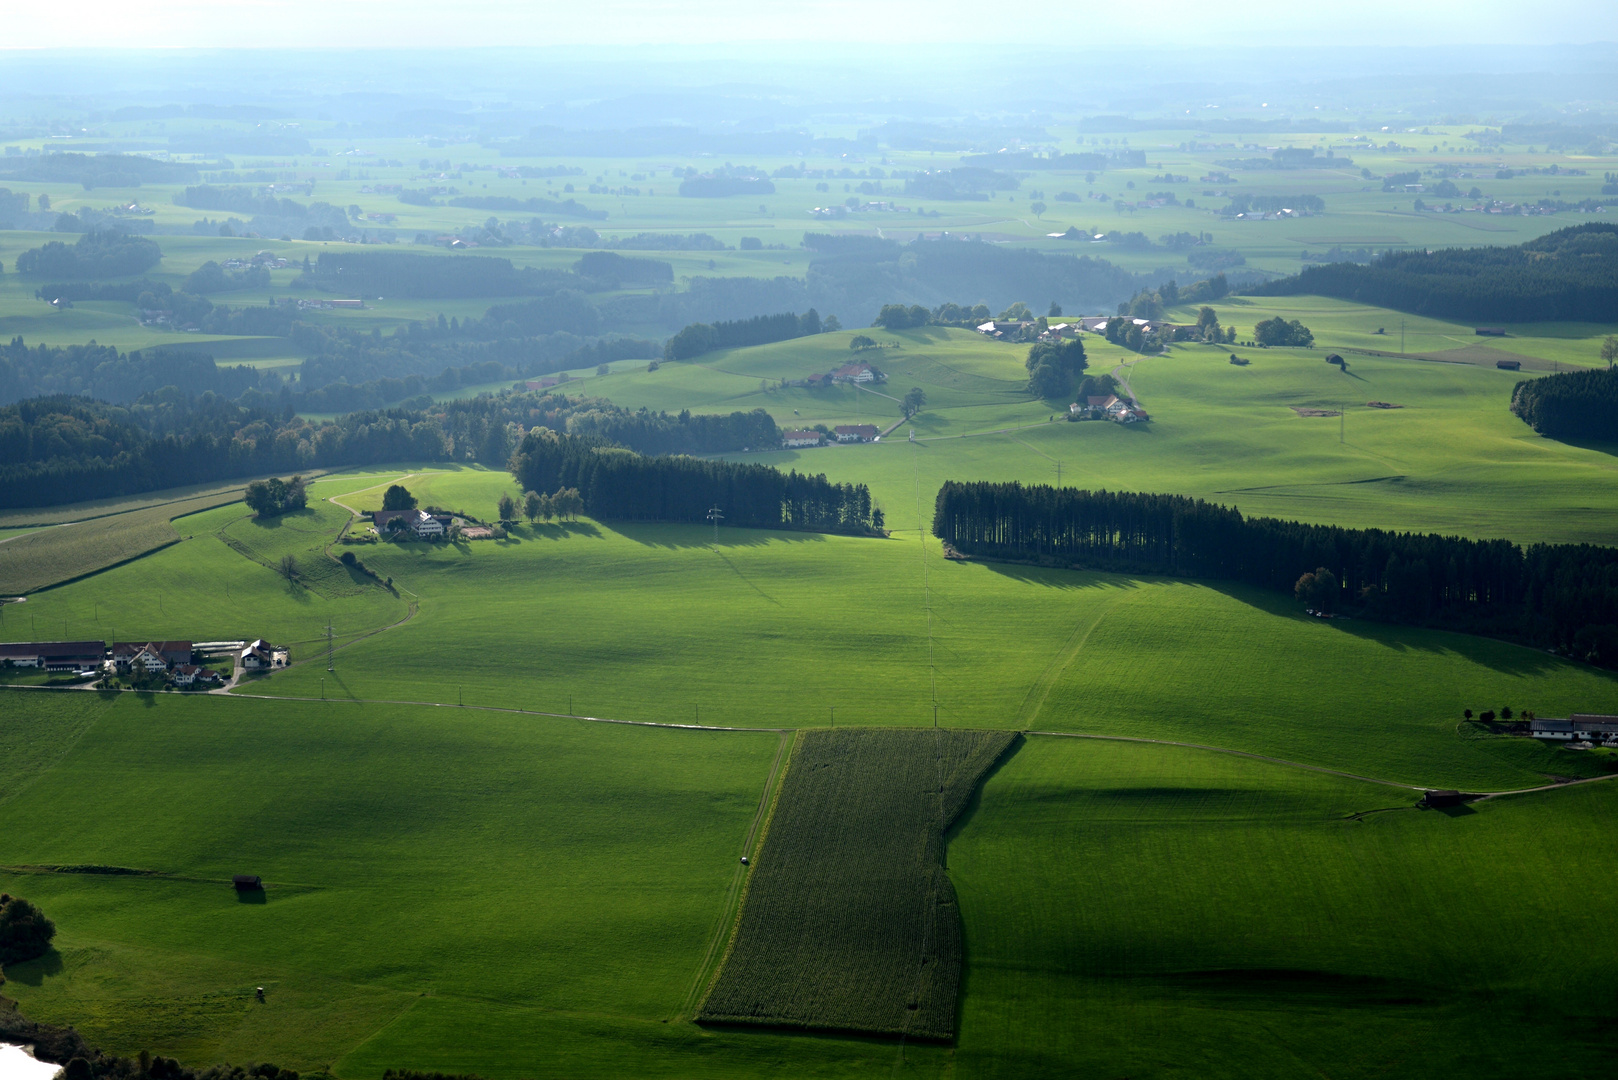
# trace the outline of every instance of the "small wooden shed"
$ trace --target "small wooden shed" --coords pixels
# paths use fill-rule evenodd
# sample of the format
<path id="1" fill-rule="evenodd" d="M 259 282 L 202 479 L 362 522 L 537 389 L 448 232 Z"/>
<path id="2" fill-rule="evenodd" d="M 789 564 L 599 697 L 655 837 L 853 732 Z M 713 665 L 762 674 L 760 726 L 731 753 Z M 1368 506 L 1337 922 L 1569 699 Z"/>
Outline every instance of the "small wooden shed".
<path id="1" fill-rule="evenodd" d="M 1463 801 L 1461 794 L 1454 790 L 1430 790 L 1423 793 L 1423 804 L 1430 807 L 1449 807 L 1461 805 Z"/>
<path id="2" fill-rule="evenodd" d="M 257 875 L 238 874 L 233 877 L 233 885 L 236 891 L 241 892 L 262 891 L 263 887 L 261 877 Z"/>

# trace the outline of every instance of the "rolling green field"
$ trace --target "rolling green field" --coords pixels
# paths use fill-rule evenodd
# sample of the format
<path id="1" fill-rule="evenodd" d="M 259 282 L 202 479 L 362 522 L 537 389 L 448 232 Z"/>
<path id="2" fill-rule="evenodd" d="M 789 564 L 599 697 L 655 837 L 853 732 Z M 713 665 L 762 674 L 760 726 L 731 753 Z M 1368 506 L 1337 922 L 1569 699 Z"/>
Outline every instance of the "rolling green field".
<path id="1" fill-rule="evenodd" d="M 1608 827 L 1618 790 L 1611 784 L 1490 800 L 1453 811 L 1414 810 L 1409 793 L 1200 751 L 1034 736 L 985 785 L 979 806 L 949 844 L 949 864 L 965 922 L 968 959 L 956 1067 L 962 1077 L 1112 1076 L 1277 1078 L 1414 1076 L 1461 1067 L 1470 1075 L 1492 1077 L 1597 1077 L 1610 1071 L 1614 988 L 1608 955 L 1577 922 L 1576 912 L 1603 905 L 1618 854 Z"/>
<path id="2" fill-rule="evenodd" d="M 800 734 L 747 889 L 729 953 L 698 1014 L 699 1021 L 880 1034 L 945 1041 L 954 1036 L 962 952 L 957 904 L 943 868 L 943 833 L 974 794 L 984 773 L 1015 744 L 1012 732 L 929 729 L 827 729 Z"/>
<path id="3" fill-rule="evenodd" d="M 886 540 L 722 528 L 717 552 L 703 527 L 580 522 L 516 526 L 507 541 L 362 546 L 354 549 L 395 591 L 344 576 L 309 586 L 290 584 L 213 533 L 247 536 L 266 563 L 293 549 L 305 565 L 320 565 L 319 537 L 297 529 L 342 520 L 330 505 L 282 525 L 252 522 L 237 505 L 197 515 L 194 539 L 94 577 L 36 595 L 20 607 L 43 633 L 204 640 L 261 636 L 292 645 L 295 661 L 320 656 L 328 617 L 340 647 L 333 674 L 311 661 L 254 683 L 255 695 L 376 701 L 448 702 L 662 722 L 798 727 L 829 721 L 871 726 L 930 724 L 934 679 L 942 724 L 954 727 L 1088 731 L 1229 746 L 1406 782 L 1495 790 L 1528 785 L 1544 774 L 1579 775 L 1590 757 L 1509 740 L 1462 739 L 1455 730 L 1463 708 L 1531 708 L 1543 715 L 1618 710 L 1618 678 L 1536 651 L 1472 636 L 1369 623 L 1307 619 L 1289 598 L 1260 591 L 1164 579 L 943 561 L 911 531 Z M 503 474 L 466 470 L 425 476 L 433 499 L 475 510 L 506 488 Z M 408 470 L 322 479 L 311 491 L 361 506 Z"/>
<path id="4" fill-rule="evenodd" d="M 1085 334 L 1091 374 L 1115 373 L 1151 414 L 1151 424 L 1066 423 L 1067 403 L 1027 393 L 1026 349 L 960 330 L 859 328 L 889 297 L 873 293 L 837 314 L 849 330 L 680 361 L 579 368 L 564 392 L 669 413 L 766 409 L 781 427 L 895 422 L 911 386 L 927 406 L 877 444 L 727 455 L 869 485 L 893 535 L 877 539 L 586 520 L 515 526 L 502 541 L 336 545 L 395 481 L 429 505 L 492 518 L 510 475 L 464 464 L 402 462 L 317 478 L 306 510 L 259 521 L 238 500 L 245 481 L 0 515 L 0 596 L 0 639 L 263 638 L 292 647 L 293 667 L 215 696 L 22 689 L 45 675 L 7 671 L 0 687 L 0 888 L 37 901 L 61 928 L 50 955 L 6 968 L 4 990 L 35 1020 L 74 1025 L 109 1052 L 162 1052 L 190 1063 L 273 1061 L 321 1080 L 375 1080 L 392 1067 L 488 1077 L 1200 1077 L 1606 1076 L 1618 994 L 1599 938 L 1618 860 L 1611 829 L 1618 780 L 1492 797 L 1452 812 L 1415 810 L 1418 785 L 1502 793 L 1609 775 L 1618 753 L 1555 748 L 1462 723 L 1462 709 L 1618 713 L 1618 675 L 1488 638 L 1304 615 L 1289 597 L 1216 583 L 943 560 L 927 526 L 943 480 L 1005 480 L 1185 494 L 1298 521 L 1535 541 L 1612 543 L 1618 492 L 1611 448 L 1543 440 L 1507 411 L 1517 380 L 1596 364 L 1608 324 L 1518 323 L 1497 339 L 1463 324 L 1318 297 L 1226 298 L 1211 306 L 1242 340 L 1273 314 L 1310 326 L 1313 350 L 1181 345 L 1145 358 Z M 484 223 L 488 209 L 411 205 L 361 187 L 455 183 L 460 194 L 579 199 L 603 238 L 707 232 L 732 250 L 633 250 L 672 265 L 676 290 L 701 277 L 806 278 L 805 232 L 976 237 L 1191 282 L 1209 275 L 1190 255 L 1225 252 L 1235 273 L 1295 274 L 1309 251 L 1519 243 L 1592 216 L 1416 212 L 1414 193 L 1381 191 L 1381 173 L 1437 168 L 1503 202 L 1595 198 L 1618 157 L 1471 145 L 1461 125 L 1422 131 L 1277 135 L 1354 159 L 1311 169 L 1234 168 L 1223 161 L 1273 148 L 1198 145 L 1198 130 L 1139 132 L 1146 165 L 1098 171 L 1019 169 L 1020 186 L 977 202 L 909 197 L 892 172 L 954 167 L 959 155 L 888 149 L 868 160 L 758 157 L 751 165 L 839 170 L 827 179 L 777 177 L 775 194 L 700 200 L 676 195 L 681 159 L 579 159 L 582 176 L 520 180 L 499 145 L 376 138 L 305 120 L 316 154 L 239 165 L 316 188 L 298 199 L 399 215 L 382 251 L 446 254 L 413 238 Z M 89 301 L 55 310 L 14 269 L 19 253 L 68 234 L 0 230 L 0 341 L 186 348 L 288 374 L 307 357 L 290 338 L 212 336 L 141 325 L 131 302 Z M 178 289 L 202 263 L 269 251 L 293 261 L 263 288 L 210 295 L 227 306 L 299 297 L 296 263 L 373 244 L 157 233 L 164 260 L 145 275 Z M 308 324 L 387 333 L 414 320 L 479 319 L 497 298 L 367 298 L 365 310 L 303 313 Z M 62 212 L 141 203 L 163 229 L 228 215 L 177 206 L 180 184 L 94 190 L 63 182 L 21 185 Z M 1237 195 L 1320 195 L 1326 212 L 1281 221 L 1218 214 Z M 784 387 L 857 358 L 890 377 L 866 389 Z M 520 267 L 571 268 L 583 249 L 486 245 Z M 916 737 L 956 743 L 970 761 L 941 786 Z M 1129 146 L 1053 124 L 1051 144 L 1066 152 Z M 1146 245 L 1052 238 L 1067 229 L 1145 235 Z M 230 875 L 263 874 L 263 903 L 238 899 Z M 907 986 L 903 962 L 931 948 L 935 971 Z M 905 206 L 810 216 L 854 197 Z M 668 326 L 621 324 L 609 330 L 662 339 Z M 948 1039 L 925 1045 L 825 1028 Z M 107 138 L 135 138 L 135 122 L 104 121 Z M 436 393 L 439 400 L 502 390 L 496 383 Z M 1166 242 L 1177 231 L 1209 236 L 1198 249 Z M 851 353 L 856 332 L 887 347 Z M 351 550 L 375 576 L 337 562 Z"/>

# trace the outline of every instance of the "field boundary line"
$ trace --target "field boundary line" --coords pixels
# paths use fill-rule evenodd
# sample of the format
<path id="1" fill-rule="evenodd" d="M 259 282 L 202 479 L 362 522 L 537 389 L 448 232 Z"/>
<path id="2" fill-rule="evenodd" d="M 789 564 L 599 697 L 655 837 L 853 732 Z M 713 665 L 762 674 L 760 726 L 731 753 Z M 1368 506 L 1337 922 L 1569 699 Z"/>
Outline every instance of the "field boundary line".
<path id="1" fill-rule="evenodd" d="M 1187 742 L 1139 737 L 1072 732 L 1030 730 L 1025 734 L 1067 738 L 1128 742 L 1196 749 L 1238 756 L 1273 764 L 1331 775 L 1418 792 L 1424 792 L 1445 789 L 1388 780 L 1241 750 Z M 1603 776 L 1582 778 L 1525 788 L 1471 793 L 1482 799 L 1563 789 L 1574 786 L 1618 778 L 1618 773 L 1610 773 Z"/>
<path id="2" fill-rule="evenodd" d="M 171 539 L 139 553 L 83 573 L 45 585 L 31 591 L 16 594 L 26 596 L 33 595 L 79 582 L 109 570 L 116 569 L 134 562 L 179 543 L 189 538 L 177 535 Z"/>
<path id="3" fill-rule="evenodd" d="M 672 1019 L 690 1019 L 694 1017 L 733 948 L 742 907 L 745 902 L 751 875 L 751 866 L 738 862 L 717 924 L 691 987 L 679 1011 Z M 756 811 L 743 846 L 743 857 L 755 861 L 774 811 L 784 775 L 799 733 L 783 731 Z"/>

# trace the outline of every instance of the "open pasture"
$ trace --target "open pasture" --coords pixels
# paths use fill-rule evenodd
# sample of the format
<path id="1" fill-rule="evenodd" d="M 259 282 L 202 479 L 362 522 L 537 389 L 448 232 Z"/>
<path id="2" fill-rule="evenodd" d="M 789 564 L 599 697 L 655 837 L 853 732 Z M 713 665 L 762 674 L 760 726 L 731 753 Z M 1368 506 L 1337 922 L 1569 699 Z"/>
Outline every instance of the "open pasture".
<path id="1" fill-rule="evenodd" d="M 1086 335 L 1091 374 L 1118 371 L 1153 418 L 1149 424 L 1067 423 L 1065 401 L 1040 402 L 1019 393 L 1026 348 L 990 342 L 968 332 L 932 330 L 873 333 L 904 344 L 874 361 L 891 374 L 879 391 L 894 396 L 920 384 L 930 397 L 923 411 L 881 443 L 775 452 L 744 458 L 868 484 L 893 525 L 912 526 L 918 497 L 928 515 L 933 494 L 945 479 L 970 477 L 1187 494 L 1266 515 L 1345 525 L 1551 541 L 1607 541 L 1618 494 L 1608 452 L 1541 438 L 1508 411 L 1512 389 L 1524 374 L 1490 367 L 1351 354 L 1346 373 L 1323 361 L 1330 348 L 1261 350 L 1184 344 L 1145 358 Z M 897 402 L 846 387 L 758 391 L 758 378 L 799 377 L 828 361 L 816 338 L 662 365 L 657 373 L 618 372 L 579 387 L 634 407 L 710 409 L 766 407 L 780 424 L 892 423 L 900 417 Z M 1314 305 L 1330 311 L 1326 340 L 1367 315 L 1333 301 L 1305 298 L 1283 312 L 1310 322 Z M 730 378 L 731 397 L 686 388 L 714 384 L 717 370 L 746 372 Z M 1343 418 L 1298 416 L 1293 407 L 1345 411 Z M 1245 367 L 1228 363 L 1231 351 L 1250 361 Z M 1367 407 L 1371 400 L 1400 405 L 1396 410 Z M 1458 341 L 1454 326 L 1439 328 Z"/>
<path id="2" fill-rule="evenodd" d="M 397 591 L 350 581 L 355 589 L 291 586 L 269 568 L 284 548 L 318 564 L 320 537 L 300 530 L 343 520 L 329 505 L 283 526 L 251 522 L 235 506 L 196 515 L 195 538 L 106 573 L 37 595 L 6 613 L 64 638 L 121 635 L 204 640 L 258 634 L 292 645 L 295 662 L 322 654 L 328 617 L 340 643 L 335 672 L 306 662 L 255 684 L 252 692 L 283 696 L 448 702 L 665 722 L 794 727 L 829 722 L 880 726 L 930 724 L 934 675 L 942 722 L 953 727 L 1038 728 L 1136 735 L 1229 746 L 1410 782 L 1501 789 L 1578 771 L 1551 758 L 1587 759 L 1567 751 L 1521 755 L 1489 740 L 1461 740 L 1455 730 L 1462 708 L 1531 708 L 1543 715 L 1618 710 L 1618 679 L 1541 653 L 1477 637 L 1370 623 L 1308 619 L 1287 596 L 1173 580 L 942 561 L 934 541 L 919 544 L 913 531 L 883 540 L 721 528 L 717 551 L 705 527 L 574 522 L 516 526 L 506 541 L 361 545 L 352 549 Z M 508 482 L 503 474 L 463 469 L 425 474 L 430 501 L 485 514 Z M 323 479 L 313 491 L 358 506 L 407 474 L 404 470 Z M 255 559 L 226 544 L 219 531 L 251 541 Z"/>
<path id="3" fill-rule="evenodd" d="M 1608 822 L 1618 802 L 1615 783 L 1490 800 L 1451 811 L 1413 809 L 1413 793 L 1201 751 L 1034 736 L 986 782 L 977 807 L 949 843 L 949 867 L 962 907 L 968 954 L 956 1075 L 976 1078 L 1099 1075 L 1271 1078 L 1417 1076 L 1463 1064 L 1478 1077 L 1598 1077 L 1610 1070 L 1614 997 L 1609 953 L 1567 914 L 1602 906 L 1618 859 Z"/>
<path id="4" fill-rule="evenodd" d="M 789 1047 L 783 1038 L 705 1032 L 680 1021 L 710 945 L 727 931 L 725 902 L 782 738 L 774 732 L 692 732 L 422 709 L 218 699 L 3 691 L 4 712 L 55 734 L 21 788 L 8 776 L 0 807 L 0 887 L 40 902 L 60 925 L 54 951 L 43 960 L 9 967 L 6 992 L 37 1020 L 73 1024 L 106 1049 L 132 1055 L 143 1048 L 193 1061 L 268 1059 L 302 1070 L 365 1078 L 387 1067 L 443 1068 L 501 1078 L 542 1075 L 755 1075 L 789 1051 L 812 1073 L 891 1068 L 890 1049 L 856 1042 Z M 237 898 L 229 878 L 247 871 L 265 878 L 262 897 Z M 0 730 L 6 763 L 30 730 L 7 722 Z M 52 719 L 67 696 L 91 722 L 70 727 Z M 142 871 L 131 874 L 52 872 L 52 867 L 95 865 Z"/>

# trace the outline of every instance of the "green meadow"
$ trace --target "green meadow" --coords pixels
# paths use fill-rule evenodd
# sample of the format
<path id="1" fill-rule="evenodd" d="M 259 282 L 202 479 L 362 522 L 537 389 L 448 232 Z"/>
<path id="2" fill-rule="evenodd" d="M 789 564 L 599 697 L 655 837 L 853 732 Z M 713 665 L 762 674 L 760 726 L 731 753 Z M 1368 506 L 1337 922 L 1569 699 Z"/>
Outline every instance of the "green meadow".
<path id="1" fill-rule="evenodd" d="M 1463 1067 L 1469 1075 L 1493 1077 L 1600 1077 L 1610 1070 L 1615 999 L 1609 955 L 1578 927 L 1576 913 L 1603 905 L 1618 854 L 1608 825 L 1618 792 L 1611 784 L 1489 800 L 1452 811 L 1416 810 L 1406 792 L 1203 751 L 1034 736 L 985 783 L 978 807 L 949 844 L 949 866 L 962 907 L 968 956 L 956 1064 L 957 1076 L 1409 1077 Z"/>
<path id="2" fill-rule="evenodd" d="M 1481 338 L 1472 326 L 1318 297 L 1229 297 L 1211 306 L 1244 342 L 1261 318 L 1300 318 L 1316 335 L 1312 350 L 1182 345 L 1142 357 L 1085 334 L 1091 374 L 1122 378 L 1152 417 L 1150 424 L 1067 423 L 1067 403 L 1027 393 L 1026 349 L 958 330 L 856 328 L 890 297 L 870 296 L 870 311 L 833 311 L 850 329 L 679 362 L 622 361 L 575 371 L 564 392 L 669 413 L 766 409 L 781 427 L 895 422 L 911 386 L 927 405 L 878 443 L 727 456 L 868 484 L 893 534 L 878 538 L 586 520 L 517 525 L 498 542 L 340 544 L 396 482 L 430 505 L 492 519 L 509 474 L 461 464 L 402 462 L 316 478 L 306 510 L 259 521 L 239 501 L 240 482 L 0 515 L 0 596 L 0 639 L 266 639 L 292 647 L 293 666 L 217 695 L 24 689 L 44 675 L 9 671 L 0 690 L 0 888 L 41 904 L 60 929 L 50 955 L 6 968 L 3 992 L 35 1020 L 75 1026 L 108 1052 L 169 1054 L 193 1065 L 270 1060 L 325 1080 L 375 1080 L 392 1067 L 518 1080 L 599 1076 L 1178 1077 L 1605 1076 L 1617 998 L 1607 953 L 1593 945 L 1618 861 L 1610 826 L 1618 784 L 1602 782 L 1489 798 L 1452 812 L 1416 810 L 1417 785 L 1497 793 L 1609 775 L 1618 753 L 1555 748 L 1462 723 L 1463 709 L 1618 713 L 1618 675 L 1476 635 L 1305 616 L 1291 597 L 1209 582 L 947 560 L 928 532 L 937 487 L 951 478 L 1179 493 L 1299 521 L 1551 542 L 1611 543 L 1618 490 L 1611 449 L 1541 439 L 1507 411 L 1517 380 L 1596 364 L 1609 325 L 1536 323 Z M 760 157 L 751 164 L 840 170 L 828 179 L 777 177 L 771 196 L 680 198 L 670 159 L 581 159 L 582 176 L 519 180 L 496 145 L 368 139 L 308 121 L 318 157 L 240 164 L 317 185 L 311 199 L 398 215 L 391 251 L 446 254 L 412 239 L 485 222 L 489 210 L 404 204 L 361 186 L 441 182 L 417 158 L 451 159 L 461 194 L 570 199 L 610 215 L 590 223 L 604 238 L 708 232 L 733 250 L 630 251 L 670 263 L 680 290 L 697 277 L 805 277 L 804 233 L 967 235 L 1194 281 L 1209 275 L 1163 238 L 1193 232 L 1265 275 L 1297 273 L 1307 251 L 1516 244 L 1588 216 L 1417 212 L 1413 193 L 1381 191 L 1380 175 L 1412 168 L 1463 170 L 1490 200 L 1591 199 L 1618 159 L 1466 144 L 1462 127 L 1430 129 L 1404 150 L 1387 133 L 1286 135 L 1285 142 L 1340 146 L 1353 165 L 1233 171 L 1194 130 L 1139 133 L 1147 164 L 1097 173 L 1035 169 L 987 202 L 911 198 L 891 172 L 956 166 L 956 155 L 892 151 L 875 198 L 907 207 L 810 216 L 851 199 L 873 163 Z M 795 730 L 846 725 L 888 729 L 876 743 L 933 725 L 1032 733 L 989 776 L 945 840 L 964 950 L 951 1045 L 694 1023 L 745 909 L 748 853 L 757 864 Z M 290 339 L 189 334 L 142 326 L 128 302 L 51 308 L 13 268 L 18 254 L 64 234 L 0 230 L 0 340 L 199 349 L 225 362 L 291 370 L 306 357 Z M 336 241 L 156 234 L 165 258 L 146 275 L 177 288 L 201 264 L 268 250 L 293 262 L 360 247 Z M 367 298 L 365 310 L 307 313 L 306 321 L 386 333 L 413 320 L 480 318 L 495 298 Z M 141 202 L 165 228 L 228 215 L 176 206 L 180 185 L 88 190 L 67 183 L 25 185 L 63 211 Z M 1320 195 L 1325 213 L 1267 222 L 1218 214 L 1232 195 Z M 880 851 L 853 841 L 825 880 L 887 881 Z M 867 388 L 783 386 L 856 359 L 889 378 Z M 581 249 L 488 246 L 519 266 L 570 268 Z M 294 264 L 261 289 L 211 295 L 229 306 L 296 297 Z M 1143 235 L 1156 246 L 1052 238 L 1069 227 Z M 852 808 L 895 795 L 868 777 L 837 794 Z M 780 1004 L 802 990 L 753 971 L 755 998 Z M 233 893 L 234 873 L 264 875 L 262 903 Z M 1060 149 L 1102 149 L 1091 136 L 1061 128 Z M 135 124 L 106 120 L 109 138 L 135 137 Z M 820 836 L 803 818 L 775 835 Z"/>
<path id="3" fill-rule="evenodd" d="M 764 407 L 782 427 L 869 423 L 885 428 L 902 418 L 897 398 L 916 385 L 927 393 L 927 407 L 880 443 L 745 455 L 745 459 L 869 484 L 892 525 L 913 528 L 918 496 L 927 517 L 936 488 L 947 478 L 982 478 L 1185 494 L 1236 506 L 1245 512 L 1343 525 L 1539 540 L 1605 542 L 1618 495 L 1607 448 L 1579 447 L 1541 438 L 1508 411 L 1511 392 L 1525 374 L 1467 362 L 1350 354 L 1346 372 L 1324 362 L 1329 351 L 1364 346 L 1388 313 L 1318 298 L 1282 298 L 1265 306 L 1315 327 L 1321 345 L 1311 350 L 1181 345 L 1144 358 L 1085 334 L 1090 374 L 1117 372 L 1152 416 L 1151 424 L 1066 423 L 1067 400 L 1035 401 L 1025 391 L 1027 347 L 993 342 L 971 332 L 939 329 L 868 332 L 890 348 L 849 353 L 847 331 L 662 364 L 655 373 L 630 365 L 569 384 L 569 394 L 605 397 L 625 407 L 720 412 Z M 829 370 L 853 356 L 877 365 L 889 378 L 869 389 L 780 387 L 779 382 Z M 1467 341 L 1459 325 L 1426 321 L 1406 348 L 1440 356 Z M 1505 339 L 1498 349 L 1535 350 L 1548 361 L 1562 341 L 1596 350 L 1586 326 L 1573 338 Z M 1343 416 L 1301 416 L 1296 409 L 1339 411 Z M 1229 308 L 1221 317 L 1237 317 L 1254 318 L 1247 308 Z M 1232 351 L 1249 363 L 1230 364 Z"/>

